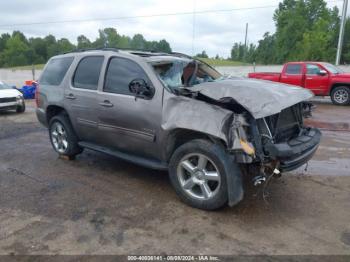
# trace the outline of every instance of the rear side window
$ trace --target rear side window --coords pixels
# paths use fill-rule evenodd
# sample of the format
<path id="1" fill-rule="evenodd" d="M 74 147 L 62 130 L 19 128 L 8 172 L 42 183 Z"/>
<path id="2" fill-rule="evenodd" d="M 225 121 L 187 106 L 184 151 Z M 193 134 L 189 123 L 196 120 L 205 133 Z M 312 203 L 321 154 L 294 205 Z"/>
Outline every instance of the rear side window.
<path id="1" fill-rule="evenodd" d="M 301 74 L 302 69 L 302 65 L 300 64 L 289 64 L 288 66 L 287 64 L 286 73 L 287 74 Z"/>
<path id="2" fill-rule="evenodd" d="M 72 57 L 66 57 L 62 58 L 59 58 L 51 59 L 46 67 L 46 68 L 42 74 L 40 81 L 40 84 L 45 85 L 60 85 L 69 68 L 72 63 L 74 58 Z"/>
<path id="3" fill-rule="evenodd" d="M 142 68 L 135 62 L 128 59 L 122 58 L 117 58 L 115 57 L 110 60 L 107 72 L 106 74 L 104 87 L 103 91 L 105 92 L 121 94 L 128 95 L 133 95 L 129 89 L 129 85 L 132 80 L 137 79 L 143 79 L 149 83 L 148 77 Z"/>
<path id="4" fill-rule="evenodd" d="M 103 56 L 92 56 L 90 57 L 86 57 L 81 60 L 78 65 L 74 75 L 73 81 L 73 85 L 76 89 L 77 88 L 92 90 L 97 90 L 100 73 L 102 65 L 104 58 Z"/>

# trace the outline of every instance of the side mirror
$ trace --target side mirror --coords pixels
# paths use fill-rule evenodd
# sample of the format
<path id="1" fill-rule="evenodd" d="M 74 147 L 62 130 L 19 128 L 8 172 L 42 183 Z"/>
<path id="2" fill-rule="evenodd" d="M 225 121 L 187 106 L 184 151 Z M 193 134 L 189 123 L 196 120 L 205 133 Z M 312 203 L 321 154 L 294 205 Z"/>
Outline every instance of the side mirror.
<path id="1" fill-rule="evenodd" d="M 147 84 L 147 82 L 143 79 L 135 79 L 131 81 L 129 85 L 129 91 L 134 94 L 135 94 L 135 98 L 151 99 L 153 96 L 155 92 L 154 87 L 151 86 Z"/>
<path id="2" fill-rule="evenodd" d="M 318 74 L 318 75 L 323 76 L 327 75 L 327 71 L 325 70 L 320 70 Z"/>

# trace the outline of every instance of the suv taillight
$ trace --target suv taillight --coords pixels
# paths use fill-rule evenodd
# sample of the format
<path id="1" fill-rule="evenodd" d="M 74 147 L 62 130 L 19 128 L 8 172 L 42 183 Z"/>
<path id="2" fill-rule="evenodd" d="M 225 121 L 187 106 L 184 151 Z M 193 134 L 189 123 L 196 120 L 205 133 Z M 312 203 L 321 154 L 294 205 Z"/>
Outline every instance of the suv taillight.
<path id="1" fill-rule="evenodd" d="M 35 98 L 36 106 L 39 107 L 39 101 L 40 103 L 39 98 L 39 85 L 37 82 L 35 92 Z"/>

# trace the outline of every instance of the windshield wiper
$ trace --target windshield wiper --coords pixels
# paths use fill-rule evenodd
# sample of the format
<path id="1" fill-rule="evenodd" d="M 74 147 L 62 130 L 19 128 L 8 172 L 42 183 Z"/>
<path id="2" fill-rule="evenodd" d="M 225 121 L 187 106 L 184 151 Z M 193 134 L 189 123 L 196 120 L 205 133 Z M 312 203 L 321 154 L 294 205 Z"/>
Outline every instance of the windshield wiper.
<path id="1" fill-rule="evenodd" d="M 191 96 L 198 94 L 198 91 L 193 91 L 188 88 L 180 87 L 176 87 L 178 88 L 173 88 L 173 91 L 175 95 Z"/>

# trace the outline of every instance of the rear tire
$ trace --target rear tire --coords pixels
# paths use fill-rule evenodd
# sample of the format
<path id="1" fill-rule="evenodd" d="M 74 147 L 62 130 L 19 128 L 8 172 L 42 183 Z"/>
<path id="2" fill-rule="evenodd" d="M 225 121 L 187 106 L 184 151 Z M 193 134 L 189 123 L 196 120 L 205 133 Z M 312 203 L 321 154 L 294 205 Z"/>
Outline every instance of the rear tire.
<path id="1" fill-rule="evenodd" d="M 333 104 L 338 105 L 344 105 L 342 106 L 349 105 L 350 103 L 350 88 L 345 86 L 340 86 L 335 88 L 334 88 L 331 93 L 331 99 L 333 103 Z"/>
<path id="2" fill-rule="evenodd" d="M 78 144 L 78 139 L 72 127 L 69 119 L 67 115 L 63 114 L 58 114 L 60 115 L 55 116 L 50 120 L 49 125 L 49 130 L 50 140 L 52 145 L 54 149 L 59 155 L 68 157 L 69 159 L 73 159 L 76 155 L 81 153 L 83 150 Z"/>
<path id="3" fill-rule="evenodd" d="M 227 175 L 225 170 L 230 170 L 226 151 L 222 146 L 202 139 L 196 139 L 182 145 L 176 149 L 171 158 L 169 165 L 169 174 L 170 180 L 176 192 L 182 201 L 193 207 L 206 210 L 214 210 L 222 207 L 226 205 L 228 201 Z"/>

